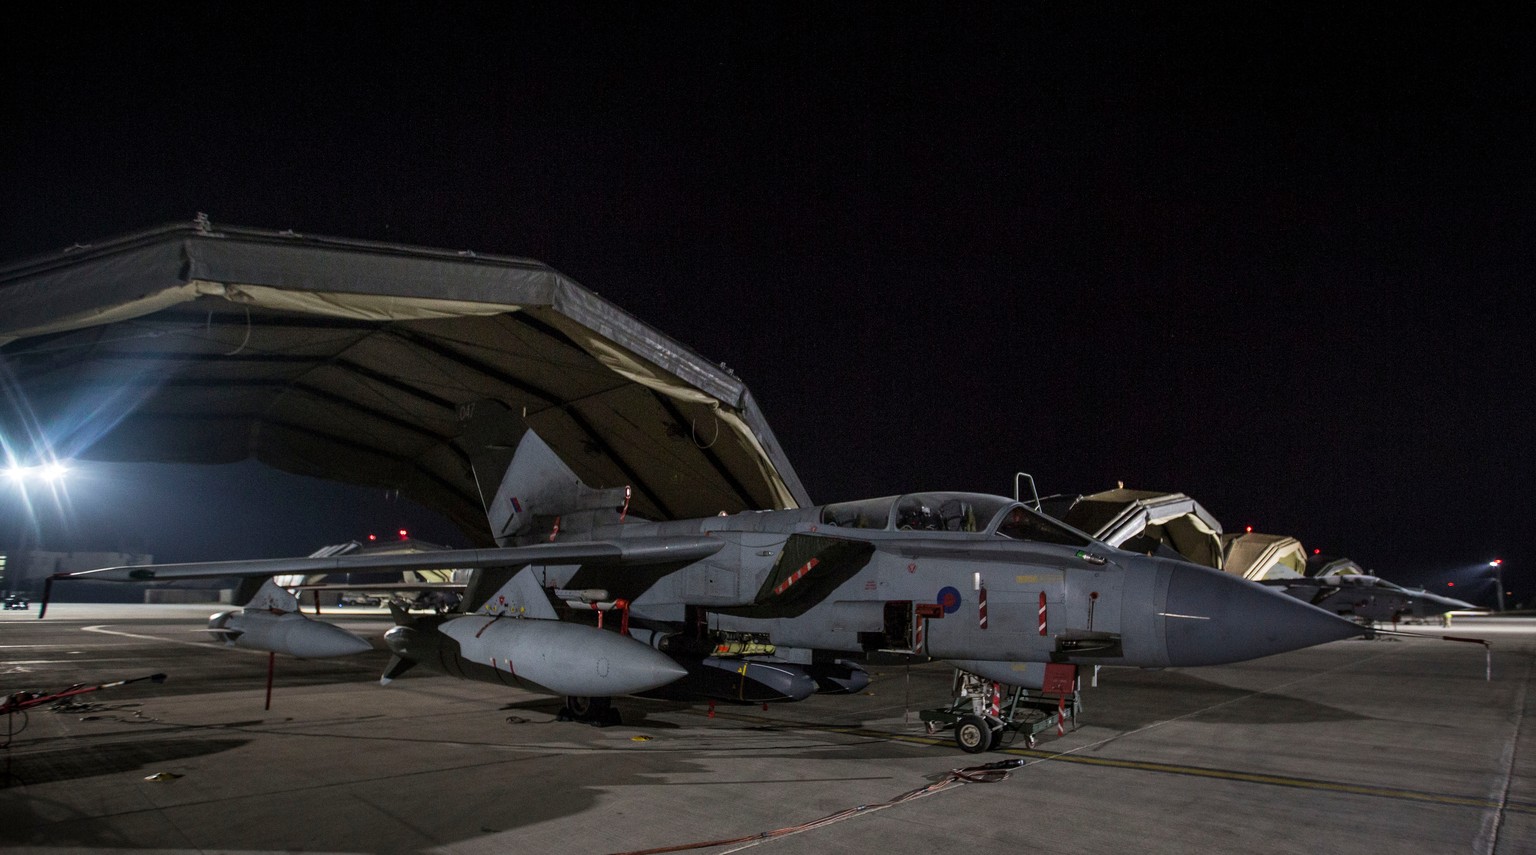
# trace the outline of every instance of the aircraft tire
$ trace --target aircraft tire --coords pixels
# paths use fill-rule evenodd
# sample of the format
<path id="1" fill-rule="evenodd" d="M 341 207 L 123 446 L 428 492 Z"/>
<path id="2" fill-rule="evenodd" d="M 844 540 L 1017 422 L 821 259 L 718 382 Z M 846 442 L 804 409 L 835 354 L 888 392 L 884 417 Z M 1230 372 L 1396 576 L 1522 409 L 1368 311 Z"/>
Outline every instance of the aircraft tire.
<path id="1" fill-rule="evenodd" d="M 994 734 L 987 721 L 983 717 L 972 715 L 961 716 L 955 726 L 955 742 L 964 751 L 968 753 L 979 753 L 988 750 L 993 744 Z"/>

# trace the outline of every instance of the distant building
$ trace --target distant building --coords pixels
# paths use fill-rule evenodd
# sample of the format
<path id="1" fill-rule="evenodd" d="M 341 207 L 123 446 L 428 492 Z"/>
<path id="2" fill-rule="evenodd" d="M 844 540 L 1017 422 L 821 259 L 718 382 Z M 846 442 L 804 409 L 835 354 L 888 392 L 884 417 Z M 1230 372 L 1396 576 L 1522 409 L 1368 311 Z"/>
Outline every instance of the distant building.
<path id="1" fill-rule="evenodd" d="M 153 555 L 116 552 L 56 552 L 37 550 L 30 550 L 5 556 L 0 555 L 0 575 L 5 581 L 4 587 L 11 591 L 40 595 L 46 578 L 56 573 L 75 572 L 112 566 L 144 565 L 153 563 Z M 135 599 L 142 597 L 140 593 L 135 595 Z"/>

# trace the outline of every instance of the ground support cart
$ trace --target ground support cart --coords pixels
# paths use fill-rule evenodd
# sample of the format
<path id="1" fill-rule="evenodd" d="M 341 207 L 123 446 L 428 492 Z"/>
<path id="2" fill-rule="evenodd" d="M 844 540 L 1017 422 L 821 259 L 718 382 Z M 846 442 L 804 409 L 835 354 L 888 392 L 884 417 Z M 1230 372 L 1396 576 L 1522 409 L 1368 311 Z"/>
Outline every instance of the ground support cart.
<path id="1" fill-rule="evenodd" d="M 952 691 L 954 699 L 949 707 L 919 711 L 919 715 L 929 735 L 953 727 L 955 743 L 965 752 L 974 753 L 995 749 L 1023 734 L 1027 748 L 1035 747 L 1036 735 L 1054 728 L 1075 727 L 1082 708 L 1075 665 L 1051 665 L 1043 688 L 1034 690 L 999 683 L 962 670 L 956 670 Z"/>

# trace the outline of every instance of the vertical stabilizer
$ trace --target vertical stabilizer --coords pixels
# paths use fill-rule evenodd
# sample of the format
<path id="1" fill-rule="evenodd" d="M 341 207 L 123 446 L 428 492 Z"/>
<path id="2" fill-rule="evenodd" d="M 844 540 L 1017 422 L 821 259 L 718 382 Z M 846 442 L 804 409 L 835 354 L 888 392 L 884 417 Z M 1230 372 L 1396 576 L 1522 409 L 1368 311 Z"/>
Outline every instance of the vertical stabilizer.
<path id="1" fill-rule="evenodd" d="M 477 402 L 461 441 L 474 466 L 492 535 L 499 546 L 510 546 L 546 540 L 558 532 L 574 533 L 589 530 L 598 524 L 618 521 L 628 495 L 628 488 L 595 489 L 583 484 L 577 476 L 536 433 L 522 425 L 505 406 L 493 401 Z M 509 455 L 510 438 L 521 437 Z"/>

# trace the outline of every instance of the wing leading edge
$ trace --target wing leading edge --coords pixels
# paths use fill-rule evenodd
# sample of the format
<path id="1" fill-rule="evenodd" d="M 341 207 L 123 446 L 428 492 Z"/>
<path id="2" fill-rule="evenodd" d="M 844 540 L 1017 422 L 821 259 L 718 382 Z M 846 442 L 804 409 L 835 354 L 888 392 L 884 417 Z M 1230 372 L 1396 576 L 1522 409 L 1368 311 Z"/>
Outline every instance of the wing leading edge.
<path id="1" fill-rule="evenodd" d="M 606 541 L 539 544 L 504 548 L 453 550 L 402 554 L 262 559 L 112 567 L 62 574 L 53 578 L 133 582 L 301 574 L 305 575 L 352 572 L 466 569 L 533 564 L 646 565 L 674 562 L 687 563 L 705 558 L 721 550 L 724 541 L 709 537 L 640 537 Z"/>

